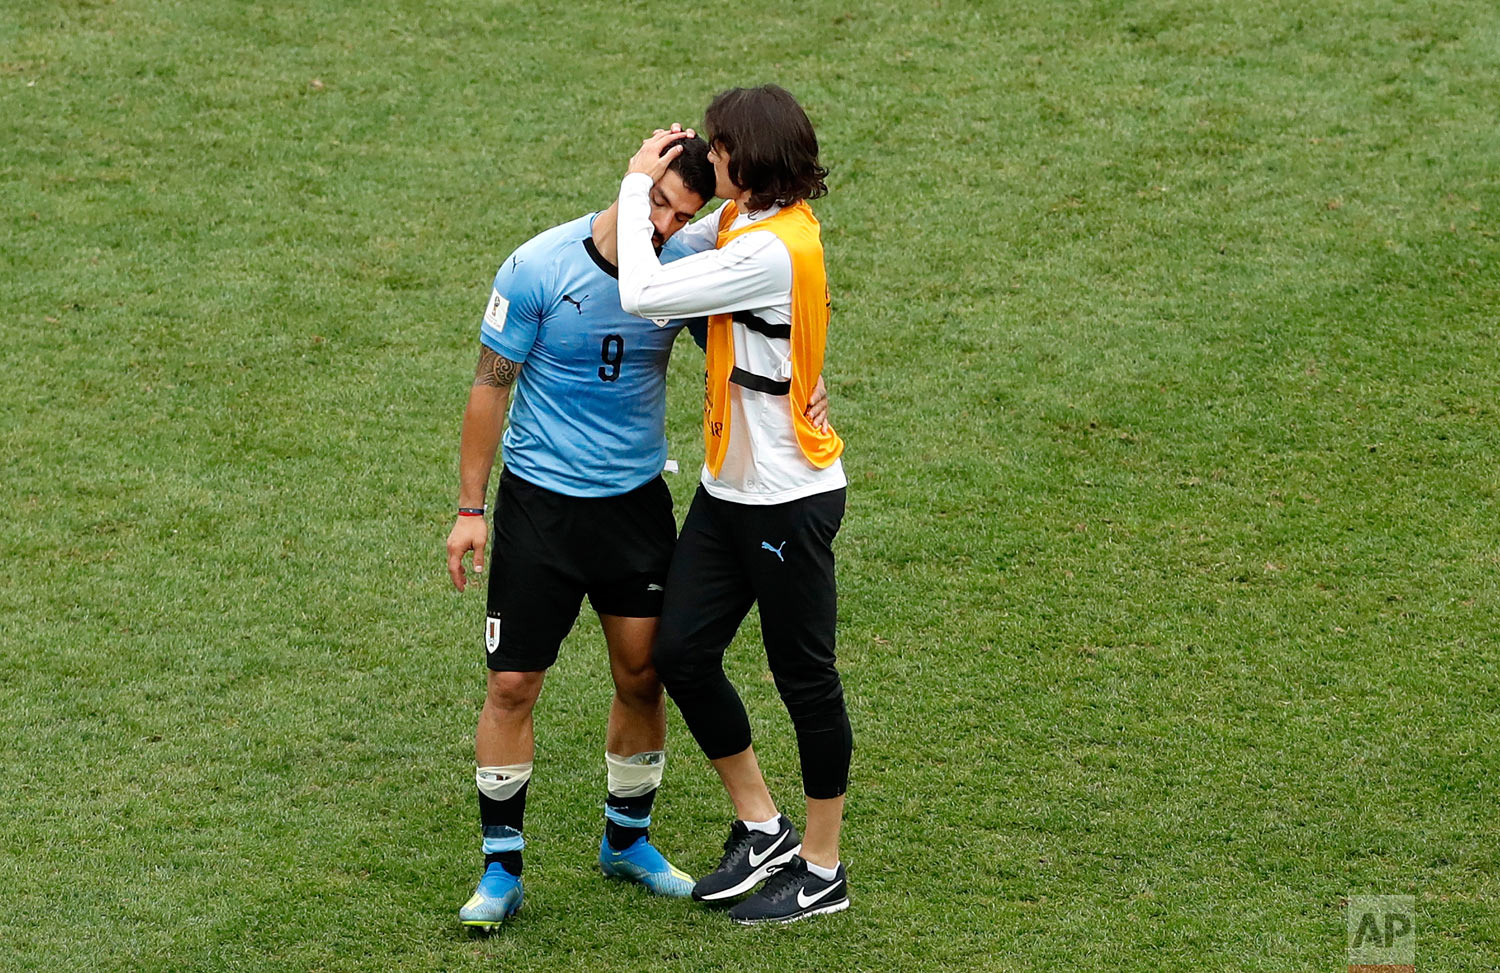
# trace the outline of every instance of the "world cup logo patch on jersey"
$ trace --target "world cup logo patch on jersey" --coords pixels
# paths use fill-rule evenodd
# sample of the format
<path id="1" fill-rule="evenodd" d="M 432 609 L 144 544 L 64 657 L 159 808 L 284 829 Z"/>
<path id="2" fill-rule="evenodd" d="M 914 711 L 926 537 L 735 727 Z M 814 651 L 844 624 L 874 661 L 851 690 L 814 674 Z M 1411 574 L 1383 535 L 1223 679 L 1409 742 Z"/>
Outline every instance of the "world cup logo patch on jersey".
<path id="1" fill-rule="evenodd" d="M 508 312 L 508 300 L 496 289 L 492 289 L 492 295 L 484 316 L 484 322 L 498 332 L 503 332 Z"/>
<path id="2" fill-rule="evenodd" d="M 488 616 L 486 619 L 485 634 L 486 653 L 491 654 L 497 649 L 499 643 L 501 619 L 496 616 Z"/>

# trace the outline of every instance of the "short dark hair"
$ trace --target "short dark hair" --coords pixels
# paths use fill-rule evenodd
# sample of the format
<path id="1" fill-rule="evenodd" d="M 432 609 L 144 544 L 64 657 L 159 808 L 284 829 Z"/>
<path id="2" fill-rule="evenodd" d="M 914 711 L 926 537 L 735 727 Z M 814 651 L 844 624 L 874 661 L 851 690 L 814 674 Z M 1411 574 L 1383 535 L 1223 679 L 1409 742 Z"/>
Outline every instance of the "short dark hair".
<path id="1" fill-rule="evenodd" d="M 688 190 L 700 196 L 705 203 L 715 197 L 716 179 L 713 167 L 708 160 L 709 145 L 704 139 L 692 135 L 670 143 L 663 149 L 663 154 L 674 145 L 682 145 L 682 151 L 668 164 L 668 170 L 677 172 Z"/>
<path id="2" fill-rule="evenodd" d="M 717 94 L 705 112 L 704 125 L 709 133 L 709 143 L 720 147 L 729 154 L 729 178 L 739 187 L 750 191 L 749 208 L 762 211 L 774 204 L 786 205 L 825 195 L 828 170 L 818 163 L 819 144 L 809 119 L 792 94 L 777 85 L 769 84 L 754 88 L 735 88 Z"/>

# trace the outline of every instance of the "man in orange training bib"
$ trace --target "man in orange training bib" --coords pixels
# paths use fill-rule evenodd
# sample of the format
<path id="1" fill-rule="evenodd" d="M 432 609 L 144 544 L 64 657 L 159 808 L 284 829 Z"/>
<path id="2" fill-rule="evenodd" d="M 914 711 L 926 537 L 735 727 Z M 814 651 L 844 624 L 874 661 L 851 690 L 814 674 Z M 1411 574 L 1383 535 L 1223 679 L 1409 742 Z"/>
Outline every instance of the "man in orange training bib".
<path id="1" fill-rule="evenodd" d="M 669 570 L 661 623 L 653 656 L 659 676 L 727 790 L 737 813 L 719 866 L 696 883 L 692 896 L 701 901 L 724 901 L 762 887 L 729 911 L 741 923 L 785 922 L 848 908 L 847 874 L 839 856 L 839 839 L 853 740 L 835 660 L 836 590 L 832 542 L 843 517 L 847 482 L 840 459 L 844 442 L 825 424 L 816 424 L 790 403 L 804 403 L 821 373 L 829 318 L 829 299 L 819 225 L 806 201 L 826 193 L 816 136 L 805 113 L 788 91 L 768 85 L 723 92 L 708 107 L 704 120 L 722 208 L 700 222 L 717 228 L 717 248 L 663 265 L 650 245 L 649 193 L 670 162 L 680 132 L 660 132 L 645 141 L 621 183 L 617 242 L 622 308 L 652 320 L 708 315 L 704 469 Z M 758 767 L 744 705 L 723 672 L 723 654 L 753 602 L 758 604 L 769 667 L 796 730 L 807 809 L 805 837 L 777 810 Z"/>

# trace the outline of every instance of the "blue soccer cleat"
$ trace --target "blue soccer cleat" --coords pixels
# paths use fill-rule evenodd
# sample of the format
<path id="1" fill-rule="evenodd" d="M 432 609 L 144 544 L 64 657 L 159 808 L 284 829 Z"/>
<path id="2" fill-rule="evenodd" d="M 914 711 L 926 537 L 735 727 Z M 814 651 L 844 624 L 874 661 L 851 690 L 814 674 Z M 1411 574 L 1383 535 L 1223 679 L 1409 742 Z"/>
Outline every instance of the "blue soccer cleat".
<path id="1" fill-rule="evenodd" d="M 524 897 L 520 878 L 511 874 L 499 861 L 490 863 L 482 877 L 474 894 L 459 911 L 459 921 L 464 926 L 485 930 L 493 930 L 520 909 Z"/>
<path id="2" fill-rule="evenodd" d="M 606 838 L 601 839 L 600 868 L 606 876 L 632 881 L 641 884 L 654 894 L 670 897 L 690 898 L 694 884 L 693 878 L 669 863 L 659 851 L 651 844 L 646 836 L 642 836 L 627 848 L 619 851 L 614 850 Z"/>

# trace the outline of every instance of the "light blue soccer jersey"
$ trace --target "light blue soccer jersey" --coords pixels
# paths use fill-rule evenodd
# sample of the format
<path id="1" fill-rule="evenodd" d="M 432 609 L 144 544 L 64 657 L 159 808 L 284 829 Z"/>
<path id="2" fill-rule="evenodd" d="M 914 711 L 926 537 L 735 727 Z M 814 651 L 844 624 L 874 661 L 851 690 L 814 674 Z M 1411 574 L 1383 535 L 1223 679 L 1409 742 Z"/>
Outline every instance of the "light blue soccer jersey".
<path id="1" fill-rule="evenodd" d="M 506 259 L 497 274 L 481 326 L 481 343 L 500 355 L 524 365 L 512 389 L 509 424 L 502 440 L 505 467 L 532 484 L 567 495 L 590 497 L 620 495 L 643 485 L 662 471 L 668 455 L 665 434 L 665 380 L 670 347 L 685 321 L 673 321 L 664 327 L 621 310 L 616 269 L 601 257 L 591 241 L 592 214 L 545 231 L 524 244 Z M 674 238 L 666 243 L 660 258 L 665 262 L 687 254 Z"/>

